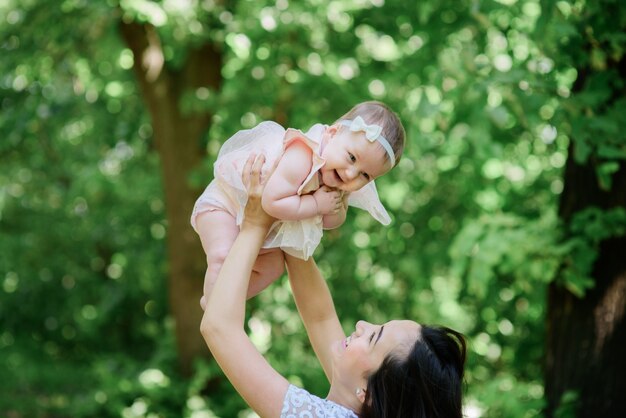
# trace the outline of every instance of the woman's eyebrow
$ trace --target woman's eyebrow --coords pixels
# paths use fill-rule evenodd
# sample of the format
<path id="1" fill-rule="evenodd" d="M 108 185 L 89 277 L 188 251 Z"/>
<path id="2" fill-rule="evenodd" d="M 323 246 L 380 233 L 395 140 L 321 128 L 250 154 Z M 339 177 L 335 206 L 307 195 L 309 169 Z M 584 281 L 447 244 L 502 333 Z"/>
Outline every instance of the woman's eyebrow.
<path id="1" fill-rule="evenodd" d="M 382 326 L 381 327 L 381 328 L 377 338 L 374 344 L 375 346 L 376 344 L 381 337 L 384 329 L 384 325 Z"/>

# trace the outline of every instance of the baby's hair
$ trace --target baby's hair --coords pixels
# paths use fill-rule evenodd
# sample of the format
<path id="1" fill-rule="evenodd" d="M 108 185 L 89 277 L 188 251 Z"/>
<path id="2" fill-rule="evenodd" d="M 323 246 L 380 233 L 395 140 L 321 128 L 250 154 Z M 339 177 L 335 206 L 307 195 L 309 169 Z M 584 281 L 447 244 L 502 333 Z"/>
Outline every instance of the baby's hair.
<path id="1" fill-rule="evenodd" d="M 395 165 L 399 162 L 403 152 L 405 143 L 405 131 L 401 122 L 396 113 L 391 110 L 388 106 L 381 102 L 375 101 L 368 101 L 357 104 L 348 112 L 334 123 L 338 123 L 342 120 L 353 120 L 359 115 L 368 124 L 376 124 L 382 127 L 382 134 L 387 140 L 391 146 L 394 153 L 396 162 Z"/>

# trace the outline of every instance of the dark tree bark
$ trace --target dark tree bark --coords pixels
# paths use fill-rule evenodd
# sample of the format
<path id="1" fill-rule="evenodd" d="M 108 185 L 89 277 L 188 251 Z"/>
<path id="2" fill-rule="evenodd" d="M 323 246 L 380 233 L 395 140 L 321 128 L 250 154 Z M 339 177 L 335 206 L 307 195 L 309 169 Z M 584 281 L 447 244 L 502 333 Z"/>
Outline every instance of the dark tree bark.
<path id="1" fill-rule="evenodd" d="M 572 406 L 576 417 L 626 417 L 626 403 L 623 398 L 626 393 L 626 285 L 626 237 L 618 237 L 605 240 L 600 244 L 598 257 L 593 266 L 592 275 L 596 285 L 587 292 L 583 298 L 579 298 L 557 283 L 550 284 L 548 295 L 547 330 L 545 369 L 545 386 L 547 402 L 547 416 L 552 417 L 561 402 L 563 394 L 569 391 L 576 391 L 579 397 Z M 598 157 L 592 156 L 583 166 L 574 161 L 574 141 L 571 142 L 564 175 L 564 189 L 560 200 L 559 215 L 567 226 L 576 213 L 588 207 L 595 207 L 606 210 L 618 207 L 626 208 L 626 162 L 621 160 L 618 172 L 614 173 L 612 189 L 607 191 L 601 189 L 596 174 Z M 579 77 L 573 91 L 580 91 L 584 85 L 589 70 L 579 70 Z M 616 64 L 621 80 L 626 81 L 625 61 Z M 621 97 L 626 93 L 623 87 L 615 92 L 609 102 Z"/>
<path id="2" fill-rule="evenodd" d="M 626 358 L 624 354 L 626 339 L 626 241 L 623 237 L 603 241 L 592 274 L 596 285 L 581 299 L 554 282 L 550 285 L 548 297 L 546 370 L 545 381 L 548 404 L 548 416 L 553 416 L 554 411 L 560 403 L 562 395 L 569 390 L 578 392 L 577 417 L 626 417 L 626 403 L 621 399 L 626 392 Z M 561 207 L 561 216 L 567 220 L 577 211 L 591 205 L 609 208 L 612 200 L 621 201 L 620 206 L 626 206 L 626 167 L 622 166 L 615 179 L 620 181 L 614 186 L 615 192 L 611 194 L 599 193 L 596 186 L 595 172 L 591 166 L 577 166 L 571 157 L 566 170 L 564 196 Z"/>
<path id="3" fill-rule="evenodd" d="M 179 108 L 181 96 L 202 86 L 216 91 L 221 85 L 221 52 L 213 45 L 205 44 L 194 50 L 190 50 L 186 61 L 180 70 L 172 70 L 165 65 L 159 37 L 152 25 L 133 23 L 121 23 L 121 32 L 126 43 L 134 55 L 134 68 L 144 100 L 151 116 L 155 146 L 160 157 L 168 223 L 167 244 L 170 271 L 168 281 L 170 309 L 175 320 L 177 347 L 180 360 L 181 371 L 185 374 L 191 373 L 193 359 L 197 357 L 209 357 L 209 351 L 201 337 L 199 330 L 202 313 L 199 304 L 206 265 L 205 257 L 196 234 L 191 227 L 189 221 L 194 202 L 201 191 L 189 187 L 188 173 L 200 163 L 206 152 L 201 145 L 203 135 L 209 130 L 211 117 L 208 113 L 184 115 Z"/>

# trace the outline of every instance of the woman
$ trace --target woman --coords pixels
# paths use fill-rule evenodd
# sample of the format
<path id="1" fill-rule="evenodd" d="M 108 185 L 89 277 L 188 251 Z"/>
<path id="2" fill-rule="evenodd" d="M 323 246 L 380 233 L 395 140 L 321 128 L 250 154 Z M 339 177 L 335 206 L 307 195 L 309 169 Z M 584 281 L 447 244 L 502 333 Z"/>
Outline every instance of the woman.
<path id="1" fill-rule="evenodd" d="M 466 344 L 462 335 L 449 329 L 424 326 L 412 321 L 391 321 L 379 326 L 359 320 L 353 333 L 346 337 L 341 328 L 329 290 L 312 258 L 306 261 L 286 255 L 286 262 L 295 301 L 314 350 L 331 384 L 328 396 L 324 400 L 292 385 L 271 367 L 250 341 L 244 329 L 246 294 L 251 271 L 267 232 L 273 221 L 261 208 L 260 198 L 264 184 L 260 177 L 264 156 L 250 156 L 243 171 L 243 181 L 249 192 L 249 198 L 240 232 L 223 265 L 207 304 L 201 324 L 201 332 L 220 367 L 236 389 L 256 413 L 266 418 L 283 417 L 461 417 L 461 391 Z"/>

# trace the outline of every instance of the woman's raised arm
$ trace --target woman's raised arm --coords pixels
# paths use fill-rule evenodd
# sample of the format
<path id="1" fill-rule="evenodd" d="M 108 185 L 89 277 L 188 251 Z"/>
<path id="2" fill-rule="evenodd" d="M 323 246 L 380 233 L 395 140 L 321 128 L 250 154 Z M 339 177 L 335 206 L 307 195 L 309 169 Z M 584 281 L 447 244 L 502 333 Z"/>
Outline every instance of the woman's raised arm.
<path id="1" fill-rule="evenodd" d="M 342 340 L 345 336 L 338 319 L 330 291 L 312 256 L 306 261 L 286 254 L 286 260 L 289 278 L 296 304 L 306 329 L 312 346 L 320 362 L 329 381 L 332 382 L 332 345 Z"/>
<path id="2" fill-rule="evenodd" d="M 274 370 L 254 346 L 245 332 L 244 327 L 246 295 L 252 268 L 268 230 L 274 220 L 263 211 L 260 200 L 263 186 L 260 180 L 260 172 L 265 158 L 251 156 L 244 167 L 243 179 L 248 191 L 249 197 L 241 230 L 223 264 L 207 303 L 201 324 L 201 332 L 214 357 L 224 373 L 242 397 L 259 416 L 271 418 L 280 416 L 282 405 L 288 386 L 287 380 Z"/>

